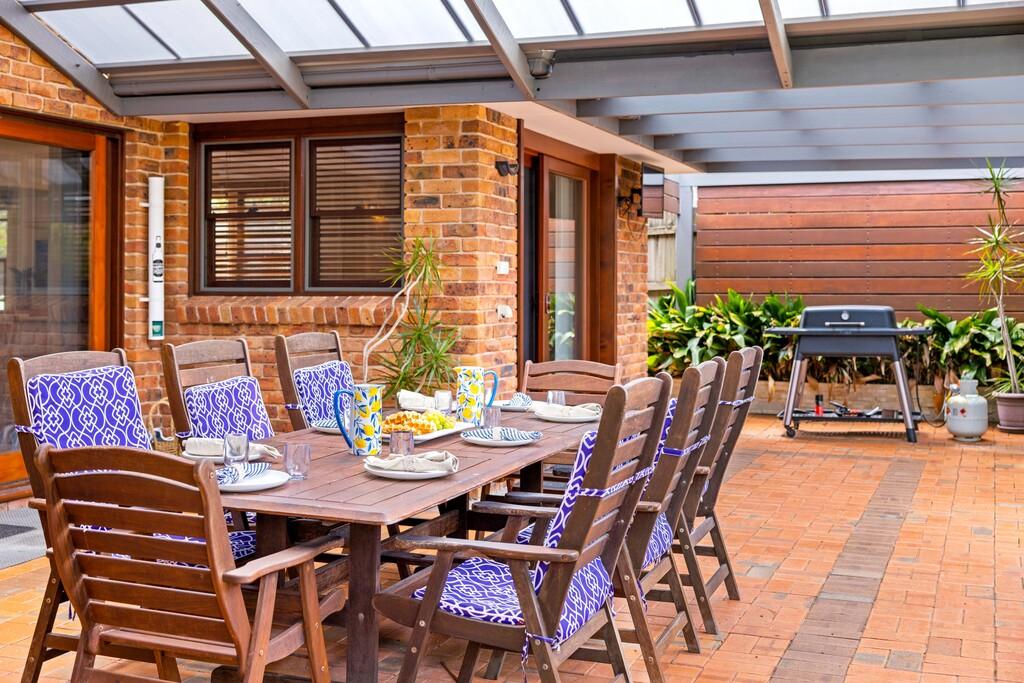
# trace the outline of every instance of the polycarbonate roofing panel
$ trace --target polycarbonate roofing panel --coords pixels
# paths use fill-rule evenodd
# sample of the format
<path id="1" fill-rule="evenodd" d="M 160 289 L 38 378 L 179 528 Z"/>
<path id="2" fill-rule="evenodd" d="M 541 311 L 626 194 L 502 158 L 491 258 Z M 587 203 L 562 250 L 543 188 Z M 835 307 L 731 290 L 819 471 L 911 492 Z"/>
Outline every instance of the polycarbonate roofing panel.
<path id="1" fill-rule="evenodd" d="M 703 25 L 708 25 L 742 23 L 761 23 L 763 20 L 758 0 L 695 0 Z"/>
<path id="2" fill-rule="evenodd" d="M 550 37 L 554 36 L 575 35 L 576 32 L 568 15 L 559 0 L 495 0 L 495 4 L 514 36 L 518 38 Z M 627 11 L 620 5 L 618 12 Z"/>
<path id="3" fill-rule="evenodd" d="M 123 7 L 110 6 L 93 8 L 42 12 L 36 15 L 93 63 L 108 63 L 174 59 L 175 55 L 164 47 L 135 19 Z"/>
<path id="4" fill-rule="evenodd" d="M 628 6 L 628 11 L 623 11 L 623 6 L 620 0 L 571 0 L 571 6 L 579 20 L 584 33 L 593 33 L 687 27 L 694 25 L 693 19 L 686 3 L 680 0 L 631 0 Z"/>
<path id="5" fill-rule="evenodd" d="M 785 19 L 790 19 L 810 17 L 821 17 L 821 5 L 819 0 L 779 0 L 780 11 Z"/>
<path id="6" fill-rule="evenodd" d="M 289 0 L 285 2 L 278 0 L 240 0 L 242 5 L 285 52 L 295 52 L 359 48 L 363 45 L 327 0 Z"/>
<path id="7" fill-rule="evenodd" d="M 957 4 L 956 0 L 829 0 L 830 15 L 842 15 L 866 13 L 900 11 L 949 7 L 955 7 Z"/>
<path id="8" fill-rule="evenodd" d="M 367 40 L 370 46 L 389 46 L 436 43 L 465 42 L 465 37 L 440 0 L 417 0 L 413 3 L 406 0 L 335 0 L 338 5 Z"/>
<path id="9" fill-rule="evenodd" d="M 248 55 L 248 51 L 199 0 L 166 0 L 159 2 L 150 2 L 127 5 L 128 9 L 174 51 L 181 58 L 236 56 Z"/>

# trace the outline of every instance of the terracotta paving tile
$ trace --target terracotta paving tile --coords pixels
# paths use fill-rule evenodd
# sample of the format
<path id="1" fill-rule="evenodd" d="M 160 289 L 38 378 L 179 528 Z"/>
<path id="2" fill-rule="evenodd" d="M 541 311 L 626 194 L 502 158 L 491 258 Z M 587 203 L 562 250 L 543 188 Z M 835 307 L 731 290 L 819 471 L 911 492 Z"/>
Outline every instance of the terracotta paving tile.
<path id="1" fill-rule="evenodd" d="M 917 445 L 886 438 L 814 436 L 809 428 L 792 441 L 781 436 L 777 420 L 757 416 L 748 421 L 719 502 L 719 513 L 738 577 L 742 600 L 729 601 L 722 590 L 712 600 L 721 635 L 701 634 L 702 654 L 687 653 L 680 638 L 670 644 L 662 659 L 664 672 L 671 683 L 701 681 L 729 683 L 775 681 L 831 683 L 835 681 L 939 683 L 1024 682 L 1024 468 L 1019 457 L 1024 438 L 989 432 L 984 442 L 971 445 L 955 443 L 944 433 L 924 426 Z M 0 681 L 15 678 L 22 668 L 46 573 L 45 559 L 0 570 Z M 419 681 L 450 682 L 460 663 L 464 643 L 436 638 L 431 644 Z M 387 622 L 382 625 L 381 681 L 395 681 L 407 630 Z M 611 679 L 607 665 L 571 661 L 560 670 L 566 683 L 602 683 Z M 344 681 L 345 629 L 326 627 L 333 680 Z M 67 681 L 73 657 L 63 656 L 45 664 L 43 682 Z M 182 661 L 183 681 L 209 681 L 213 666 Z M 518 655 L 506 657 L 500 680 L 518 683 L 525 679 Z M 300 654 L 272 667 L 278 673 L 303 677 L 306 659 Z M 103 659 L 104 668 L 127 674 L 152 674 L 151 667 Z M 627 645 L 628 660 L 636 682 L 649 681 L 636 647 Z M 670 616 L 663 605 L 651 605 L 649 619 L 654 623 Z M 77 624 L 61 614 L 59 628 L 73 633 Z M 538 681 L 530 660 L 525 680 Z M 617 621 L 628 623 L 628 613 L 622 607 Z"/>

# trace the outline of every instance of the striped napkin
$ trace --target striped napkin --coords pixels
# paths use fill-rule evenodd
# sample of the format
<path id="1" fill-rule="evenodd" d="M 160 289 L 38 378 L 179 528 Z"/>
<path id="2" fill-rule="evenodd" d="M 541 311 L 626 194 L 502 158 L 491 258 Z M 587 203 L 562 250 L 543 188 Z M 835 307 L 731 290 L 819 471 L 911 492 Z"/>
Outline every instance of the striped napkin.
<path id="1" fill-rule="evenodd" d="M 516 392 L 508 401 L 507 405 L 511 407 L 528 407 L 534 403 L 532 397 L 525 393 L 521 392 Z"/>
<path id="2" fill-rule="evenodd" d="M 481 440 L 513 442 L 530 441 L 537 441 L 543 434 L 538 431 L 526 431 L 511 427 L 489 428 L 486 427 L 473 429 L 462 432 L 463 437 Z"/>
<path id="3" fill-rule="evenodd" d="M 232 466 L 220 468 L 216 469 L 216 475 L 219 486 L 234 484 L 246 479 L 258 476 L 270 469 L 270 464 L 265 462 L 258 463 L 248 462 L 240 467 Z"/>

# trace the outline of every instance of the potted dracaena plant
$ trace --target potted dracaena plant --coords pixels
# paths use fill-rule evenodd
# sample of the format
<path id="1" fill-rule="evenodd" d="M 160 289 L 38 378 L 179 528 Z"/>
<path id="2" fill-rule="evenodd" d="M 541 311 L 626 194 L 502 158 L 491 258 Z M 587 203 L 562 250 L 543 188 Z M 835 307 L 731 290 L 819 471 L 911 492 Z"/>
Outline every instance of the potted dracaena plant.
<path id="1" fill-rule="evenodd" d="M 968 242 L 976 247 L 970 251 L 977 256 L 977 266 L 964 277 L 978 285 L 980 295 L 994 303 L 1002 344 L 1002 352 L 1006 365 L 1006 374 L 993 384 L 995 396 L 1000 430 L 1012 432 L 1024 432 L 1024 395 L 1021 391 L 1021 379 L 1018 374 L 1014 343 L 1016 328 L 1015 320 L 1006 316 L 1005 299 L 1010 290 L 1019 287 L 1021 277 L 1024 273 L 1024 251 L 1021 244 L 1022 237 L 1009 217 L 1007 208 L 1010 192 L 1017 180 L 1002 163 L 997 169 L 988 160 L 985 192 L 993 201 L 995 213 L 988 216 L 988 227 L 978 228 L 979 236 Z"/>

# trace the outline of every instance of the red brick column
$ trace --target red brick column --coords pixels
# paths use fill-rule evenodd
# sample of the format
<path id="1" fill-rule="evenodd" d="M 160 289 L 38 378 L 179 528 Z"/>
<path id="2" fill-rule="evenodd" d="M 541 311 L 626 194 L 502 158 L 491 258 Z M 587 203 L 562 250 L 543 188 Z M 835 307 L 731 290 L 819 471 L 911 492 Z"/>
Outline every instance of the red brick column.
<path id="1" fill-rule="evenodd" d="M 616 222 L 617 278 L 616 311 L 617 361 L 623 365 L 626 380 L 644 376 L 646 372 L 647 344 L 647 271 L 648 261 L 646 219 L 634 211 L 620 212 Z M 633 188 L 642 187 L 642 168 L 640 163 L 619 157 L 616 163 L 618 192 L 624 196 Z"/>

